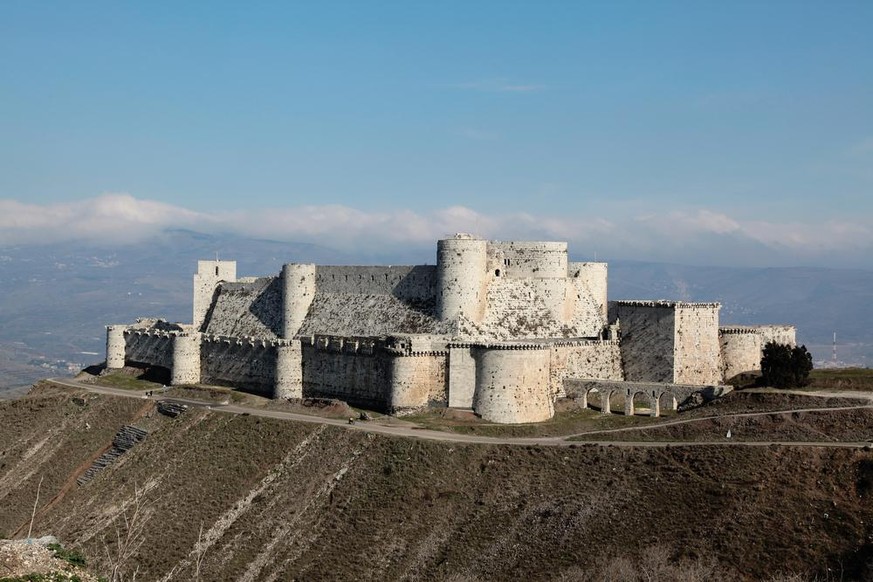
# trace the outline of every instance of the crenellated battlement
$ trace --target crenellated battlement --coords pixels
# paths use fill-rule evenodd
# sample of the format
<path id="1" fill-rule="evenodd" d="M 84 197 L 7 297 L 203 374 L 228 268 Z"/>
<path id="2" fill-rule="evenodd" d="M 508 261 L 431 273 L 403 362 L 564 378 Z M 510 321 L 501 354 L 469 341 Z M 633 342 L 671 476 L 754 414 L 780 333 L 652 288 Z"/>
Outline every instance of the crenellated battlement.
<path id="1" fill-rule="evenodd" d="M 721 309 L 721 302 L 691 302 L 667 300 L 620 300 L 613 302 L 617 305 L 636 307 L 654 307 L 673 308 L 696 309 Z"/>

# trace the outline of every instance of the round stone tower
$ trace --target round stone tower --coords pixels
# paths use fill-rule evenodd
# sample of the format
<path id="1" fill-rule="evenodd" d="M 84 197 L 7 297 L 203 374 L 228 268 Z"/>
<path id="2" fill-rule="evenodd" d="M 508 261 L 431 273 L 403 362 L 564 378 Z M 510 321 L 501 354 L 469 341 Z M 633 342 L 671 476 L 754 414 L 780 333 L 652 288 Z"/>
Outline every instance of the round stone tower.
<path id="1" fill-rule="evenodd" d="M 276 350 L 276 366 L 273 399 L 302 398 L 303 390 L 302 363 L 302 354 L 300 341 L 296 340 L 288 345 L 277 345 Z"/>
<path id="2" fill-rule="evenodd" d="M 312 264 L 285 264 L 282 271 L 283 287 L 283 319 L 282 338 L 292 339 L 298 332 L 307 314 L 314 297 L 316 289 L 316 266 Z"/>
<path id="3" fill-rule="evenodd" d="M 437 244 L 437 267 L 438 277 L 437 312 L 441 320 L 452 320 L 458 318 L 461 314 L 478 324 L 483 319 L 486 303 L 487 277 L 487 241 L 478 239 L 468 235 L 456 235 L 454 238 L 439 240 Z"/>
<path id="4" fill-rule="evenodd" d="M 106 355 L 106 369 L 119 369 L 124 367 L 125 363 L 125 354 L 126 344 L 124 334 L 127 326 L 123 325 L 108 325 L 107 330 Z"/>
<path id="5" fill-rule="evenodd" d="M 173 337 L 173 348 L 171 378 L 171 385 L 190 384 L 199 383 L 201 378 L 201 363 L 200 359 L 201 345 L 201 335 L 197 332 L 183 333 Z"/>
<path id="6" fill-rule="evenodd" d="M 550 351 L 539 346 L 520 347 L 516 349 L 475 349 L 476 371 L 476 384 L 473 403 L 474 411 L 486 421 L 506 424 L 536 422 L 547 420 L 553 416 L 554 410 L 549 387 Z"/>

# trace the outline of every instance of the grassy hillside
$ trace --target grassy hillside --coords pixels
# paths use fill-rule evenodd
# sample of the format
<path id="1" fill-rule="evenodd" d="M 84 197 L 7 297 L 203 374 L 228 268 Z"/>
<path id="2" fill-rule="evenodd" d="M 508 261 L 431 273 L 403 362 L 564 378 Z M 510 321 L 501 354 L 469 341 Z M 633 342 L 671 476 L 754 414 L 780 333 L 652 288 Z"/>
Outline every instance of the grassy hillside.
<path id="1" fill-rule="evenodd" d="M 720 447 L 641 449 L 581 445 L 571 448 L 464 445 L 385 437 L 345 429 L 194 410 L 173 420 L 155 413 L 152 402 L 82 394 L 43 385 L 28 398 L 0 403 L 0 534 L 13 538 L 26 532 L 39 480 L 44 478 L 33 535 L 54 534 L 67 546 L 80 549 L 105 571 L 113 565 L 144 580 L 206 580 L 390 580 L 581 579 L 588 575 L 604 576 L 612 569 L 650 563 L 658 557 L 693 565 L 715 559 L 713 579 L 762 579 L 780 570 L 813 573 L 842 570 L 846 579 L 864 579 L 873 546 L 873 452 L 860 450 Z M 105 449 L 120 425 L 133 423 L 151 432 L 144 441 L 85 486 L 75 486 L 75 478 Z"/>

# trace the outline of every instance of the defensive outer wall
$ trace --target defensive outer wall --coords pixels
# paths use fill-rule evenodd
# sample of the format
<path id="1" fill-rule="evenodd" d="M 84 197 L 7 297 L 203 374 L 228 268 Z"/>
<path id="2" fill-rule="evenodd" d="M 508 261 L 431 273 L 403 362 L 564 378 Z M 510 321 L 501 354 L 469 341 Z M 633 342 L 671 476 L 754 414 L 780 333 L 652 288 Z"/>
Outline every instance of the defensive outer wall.
<path id="1" fill-rule="evenodd" d="M 430 406 L 469 408 L 488 421 L 507 423 L 537 422 L 553 416 L 555 399 L 566 396 L 572 381 L 648 383 L 647 393 L 658 394 L 649 411 L 658 415 L 662 395 L 672 405 L 692 387 L 710 391 L 735 373 L 758 369 L 762 346 L 770 339 L 794 344 L 793 326 L 718 327 L 719 304 L 664 301 L 607 301 L 607 264 L 569 262 L 566 242 L 499 242 L 458 235 L 437 242 L 437 264 L 395 267 L 286 264 L 278 276 L 237 278 L 234 261 L 200 261 L 193 282 L 193 316 L 190 325 L 143 318 L 134 324 L 107 326 L 107 369 L 133 364 L 167 367 L 173 384 L 201 383 L 230 386 L 277 398 L 330 397 L 389 413 L 402 413 Z M 633 413 L 633 394 L 624 410 Z"/>

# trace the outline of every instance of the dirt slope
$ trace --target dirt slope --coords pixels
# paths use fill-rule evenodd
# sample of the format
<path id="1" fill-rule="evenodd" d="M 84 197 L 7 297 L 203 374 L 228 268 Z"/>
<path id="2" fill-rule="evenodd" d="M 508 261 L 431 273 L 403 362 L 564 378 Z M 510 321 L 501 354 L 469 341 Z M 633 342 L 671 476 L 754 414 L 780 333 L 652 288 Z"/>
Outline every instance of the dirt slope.
<path id="1" fill-rule="evenodd" d="M 45 476 L 33 535 L 54 534 L 67 546 L 80 548 L 106 569 L 114 565 L 145 580 L 209 580 L 328 580 L 559 579 L 565 573 L 600 572 L 616 557 L 635 559 L 653 547 L 678 560 L 715 555 L 722 579 L 762 579 L 778 570 L 821 573 L 842 568 L 846 579 L 865 579 L 873 541 L 873 452 L 852 449 L 708 447 L 648 449 L 587 446 L 557 448 L 450 444 L 380 436 L 337 428 L 196 410 L 174 419 L 154 414 L 153 403 L 43 387 L 26 399 L 0 404 L 0 534 L 10 536 L 27 528 L 39 478 Z M 118 427 L 133 423 L 151 432 L 145 440 L 85 486 L 75 486 L 75 477 L 108 445 Z M 119 538 L 132 555 L 119 560 Z"/>

